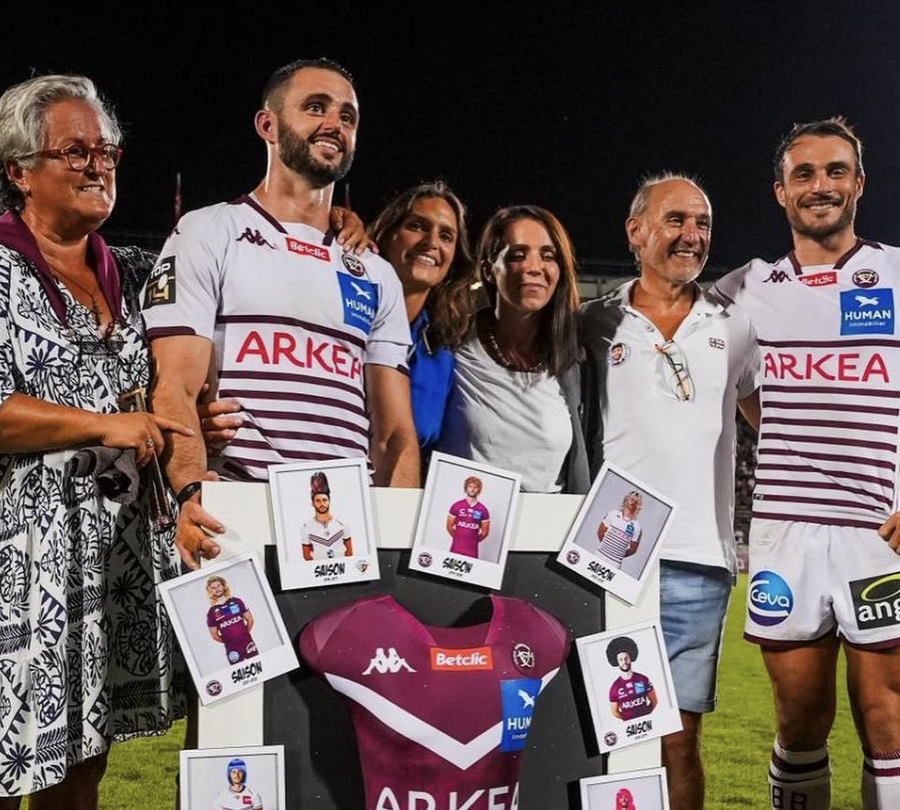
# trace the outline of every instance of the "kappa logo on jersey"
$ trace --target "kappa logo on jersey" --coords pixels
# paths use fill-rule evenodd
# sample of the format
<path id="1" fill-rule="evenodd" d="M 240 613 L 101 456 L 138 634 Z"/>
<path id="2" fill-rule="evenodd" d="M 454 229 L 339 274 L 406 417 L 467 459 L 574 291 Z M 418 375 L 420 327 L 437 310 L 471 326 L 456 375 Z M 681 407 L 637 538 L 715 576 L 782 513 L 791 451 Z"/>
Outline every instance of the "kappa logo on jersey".
<path id="1" fill-rule="evenodd" d="M 849 290 L 841 292 L 841 335 L 868 334 L 894 334 L 894 313 L 893 290 L 885 288 L 867 290 L 864 294 L 857 290 Z"/>
<path id="2" fill-rule="evenodd" d="M 352 254 L 342 253 L 341 259 L 344 266 L 350 273 L 356 277 L 361 277 L 365 275 L 366 269 L 362 261 Z"/>
<path id="3" fill-rule="evenodd" d="M 837 283 L 837 273 L 833 271 L 826 272 L 805 276 L 801 276 L 798 280 L 803 284 L 809 287 L 817 287 L 833 285 Z"/>
<path id="4" fill-rule="evenodd" d="M 289 251 L 303 256 L 307 256 L 322 261 L 330 262 L 330 252 L 323 246 L 304 242 L 288 236 L 286 239 L 286 246 Z"/>
<path id="5" fill-rule="evenodd" d="M 363 671 L 362 675 L 370 675 L 374 671 L 380 674 L 397 674 L 403 669 L 411 673 L 417 672 L 400 656 L 395 648 L 390 647 L 386 655 L 384 649 L 379 647 L 371 660 L 367 669 Z"/>
<path id="6" fill-rule="evenodd" d="M 447 649 L 432 647 L 430 651 L 431 669 L 435 671 L 444 671 L 457 672 L 487 670 L 493 670 L 492 651 L 490 647 L 484 647 L 465 649 Z"/>
<path id="7" fill-rule="evenodd" d="M 343 273 L 337 273 L 342 298 L 344 317 L 344 323 L 355 327 L 366 333 L 370 332 L 376 316 L 379 302 L 379 289 L 377 285 L 363 278 L 355 278 Z"/>
<path id="8" fill-rule="evenodd" d="M 861 269 L 854 272 L 852 278 L 852 283 L 856 286 L 862 288 L 872 288 L 879 282 L 879 276 L 876 271 L 869 269 Z"/>
<path id="9" fill-rule="evenodd" d="M 900 624 L 900 571 L 891 574 L 848 582 L 855 613 L 857 625 L 860 630 L 883 627 Z"/>
<path id="10" fill-rule="evenodd" d="M 171 256 L 160 260 L 154 268 L 149 277 L 146 286 L 143 308 L 148 309 L 152 306 L 175 303 L 176 299 L 175 272 L 175 257 Z"/>
<path id="11" fill-rule="evenodd" d="M 788 618 L 793 608 L 793 597 L 792 592 L 786 581 L 776 573 L 769 571 L 760 571 L 754 577 L 750 585 L 748 597 L 748 611 L 751 619 L 756 623 L 763 626 L 773 626 L 779 624 Z"/>
<path id="12" fill-rule="evenodd" d="M 765 283 L 780 283 L 793 281 L 786 271 L 773 269 L 768 277 L 762 281 Z"/>
<path id="13" fill-rule="evenodd" d="M 250 244 L 256 246 L 265 246 L 271 249 L 276 249 L 276 246 L 263 237 L 258 230 L 246 227 L 243 233 L 235 241 L 239 242 L 246 241 Z"/>
<path id="14" fill-rule="evenodd" d="M 536 678 L 517 678 L 519 679 L 502 680 L 500 684 L 503 712 L 503 726 L 500 750 L 505 752 L 520 750 L 524 748 L 532 720 L 537 697 L 541 689 L 541 680 Z"/>

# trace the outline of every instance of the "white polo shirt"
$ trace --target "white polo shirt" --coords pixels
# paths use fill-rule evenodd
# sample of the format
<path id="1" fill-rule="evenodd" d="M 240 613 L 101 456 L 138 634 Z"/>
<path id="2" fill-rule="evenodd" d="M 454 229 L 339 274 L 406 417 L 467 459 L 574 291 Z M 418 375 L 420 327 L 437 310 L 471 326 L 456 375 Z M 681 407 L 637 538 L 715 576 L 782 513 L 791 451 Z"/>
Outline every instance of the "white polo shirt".
<path id="1" fill-rule="evenodd" d="M 682 402 L 673 391 L 671 367 L 656 347 L 666 341 L 654 324 L 630 305 L 633 281 L 582 308 L 582 334 L 592 377 L 596 378 L 598 401 L 587 405 L 599 413 L 593 424 L 588 420 L 588 442 L 593 474 L 605 458 L 678 503 L 678 509 L 661 550 L 661 558 L 736 570 L 733 533 L 736 403 L 757 389 L 759 358 L 756 336 L 747 316 L 735 307 L 726 309 L 698 287 L 695 303 L 673 338 L 685 359 L 695 391 L 692 400 Z"/>

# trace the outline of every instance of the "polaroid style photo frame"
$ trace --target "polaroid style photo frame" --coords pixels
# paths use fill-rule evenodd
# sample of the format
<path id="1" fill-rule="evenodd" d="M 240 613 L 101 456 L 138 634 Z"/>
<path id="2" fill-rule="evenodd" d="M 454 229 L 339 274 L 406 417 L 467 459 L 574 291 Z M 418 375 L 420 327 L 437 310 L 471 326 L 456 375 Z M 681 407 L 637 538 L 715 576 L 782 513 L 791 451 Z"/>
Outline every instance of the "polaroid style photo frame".
<path id="1" fill-rule="evenodd" d="M 521 477 L 515 473 L 435 451 L 432 455 L 416 528 L 410 563 L 411 570 L 494 589 L 501 588 L 518 501 Z"/>
<path id="2" fill-rule="evenodd" d="M 203 705 L 208 705 L 299 667 L 298 660 L 258 558 L 253 552 L 246 552 L 160 584 L 159 589 Z"/>
<path id="3" fill-rule="evenodd" d="M 632 605 L 636 602 L 648 578 L 677 508 L 673 501 L 627 473 L 609 464 L 604 464 L 583 503 L 557 557 L 558 562 Z"/>
<path id="4" fill-rule="evenodd" d="M 582 810 L 669 810 L 666 768 L 655 768 L 604 776 L 582 778 L 579 782 Z"/>
<path id="5" fill-rule="evenodd" d="M 601 754 L 681 730 L 682 725 L 661 627 L 658 620 L 575 639 L 598 744 Z"/>
<path id="6" fill-rule="evenodd" d="M 276 542 L 282 588 L 286 590 L 374 580 L 380 577 L 376 545 L 367 460 L 359 459 L 276 465 L 270 468 L 269 479 Z"/>
<path id="7" fill-rule="evenodd" d="M 246 810 L 287 810 L 285 790 L 284 745 L 186 750 L 180 751 L 180 810 L 228 810 L 239 807 Z"/>

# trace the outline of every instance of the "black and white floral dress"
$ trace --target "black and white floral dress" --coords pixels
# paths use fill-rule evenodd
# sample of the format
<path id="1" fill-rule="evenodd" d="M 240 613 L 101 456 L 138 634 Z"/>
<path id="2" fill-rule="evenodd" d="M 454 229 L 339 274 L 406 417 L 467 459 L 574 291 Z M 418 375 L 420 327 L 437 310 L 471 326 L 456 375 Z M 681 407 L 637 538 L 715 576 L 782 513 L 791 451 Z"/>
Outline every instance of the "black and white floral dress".
<path id="1" fill-rule="evenodd" d="M 169 622 L 156 592 L 156 583 L 179 573 L 172 532 L 154 533 L 149 516 L 149 486 L 142 485 L 139 500 L 124 506 L 103 499 L 92 480 L 67 478 L 64 467 L 74 450 L 0 455 L 0 796 L 28 794 L 59 782 L 65 775 L 67 766 L 105 751 L 112 740 L 163 732 L 182 708 L 182 666 L 176 665 Z M 149 360 L 136 297 L 153 257 L 136 249 L 113 249 L 123 290 L 120 352 L 99 341 L 94 316 L 61 287 L 68 323 L 64 326 L 51 307 L 34 266 L 14 250 L 0 244 L 0 405 L 15 392 L 91 412 L 117 412 L 117 395 L 149 381 Z"/>

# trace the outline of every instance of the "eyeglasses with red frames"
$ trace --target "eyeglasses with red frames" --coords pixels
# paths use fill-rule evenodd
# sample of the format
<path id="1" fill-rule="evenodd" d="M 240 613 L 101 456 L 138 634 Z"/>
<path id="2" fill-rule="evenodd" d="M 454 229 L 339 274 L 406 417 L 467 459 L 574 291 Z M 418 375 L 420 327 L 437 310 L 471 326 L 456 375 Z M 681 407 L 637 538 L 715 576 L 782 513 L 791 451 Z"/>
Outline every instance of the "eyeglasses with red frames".
<path id="1" fill-rule="evenodd" d="M 113 170 L 120 164 L 123 151 L 123 147 L 116 144 L 101 144 L 91 147 L 80 144 L 73 144 L 65 148 L 43 150 L 20 156 L 20 160 L 36 157 L 55 159 L 65 159 L 72 170 L 77 171 L 83 171 L 87 166 L 97 160 L 105 170 Z"/>

